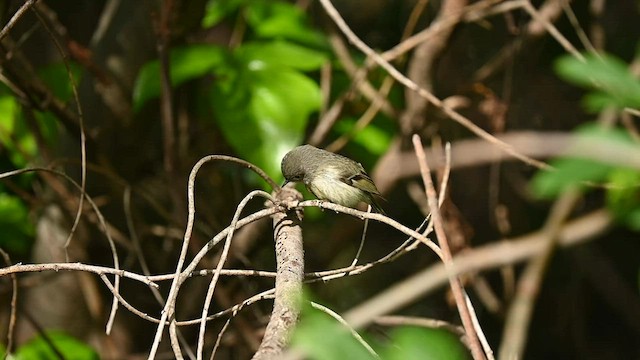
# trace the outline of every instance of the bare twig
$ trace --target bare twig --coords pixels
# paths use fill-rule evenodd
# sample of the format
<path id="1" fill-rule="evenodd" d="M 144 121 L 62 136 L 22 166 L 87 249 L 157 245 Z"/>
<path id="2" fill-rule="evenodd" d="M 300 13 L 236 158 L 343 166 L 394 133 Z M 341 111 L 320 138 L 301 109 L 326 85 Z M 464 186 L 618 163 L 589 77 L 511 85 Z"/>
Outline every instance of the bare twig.
<path id="1" fill-rule="evenodd" d="M 46 263 L 44 264 L 18 264 L 2 268 L 0 268 L 0 277 L 5 276 L 10 274 L 30 272 L 36 272 L 51 271 L 55 272 L 62 271 L 80 271 L 89 272 L 97 274 L 109 274 L 127 278 L 138 281 L 152 287 L 159 287 L 156 283 L 150 280 L 145 276 L 124 270 L 101 266 L 83 264 L 81 263 Z"/>
<path id="2" fill-rule="evenodd" d="M 38 0 L 27 0 L 14 14 L 5 26 L 0 31 L 0 40 L 2 40 L 16 24 L 19 19 L 23 16 L 23 14 L 36 4 Z"/>
<path id="3" fill-rule="evenodd" d="M 206 325 L 206 320 L 215 287 L 220 276 L 221 271 L 227 258 L 231 244 L 232 239 L 241 214 L 249 201 L 262 192 L 263 191 L 254 191 L 245 196 L 245 197 L 236 208 L 235 213 L 230 225 L 230 229 L 227 234 L 222 253 L 220 257 L 205 297 L 205 302 L 203 307 L 198 339 L 197 355 L 197 359 L 200 360 L 203 358 L 204 345 Z"/>
<path id="4" fill-rule="evenodd" d="M 438 108 L 451 118 L 478 136 L 498 147 L 501 150 L 513 156 L 530 165 L 543 169 L 550 168 L 547 164 L 522 154 L 509 145 L 499 140 L 447 105 L 430 92 L 422 88 L 399 71 L 356 36 L 329 0 L 319 0 L 327 13 L 347 37 L 357 48 L 368 56 L 391 75 L 399 82 L 408 88 L 416 92 L 425 99 Z"/>
<path id="5" fill-rule="evenodd" d="M 559 233 L 581 193 L 574 188 L 565 193 L 556 201 L 547 221 L 541 232 L 545 238 L 542 251 L 530 262 L 519 280 L 516 295 L 506 317 L 506 321 L 503 331 L 503 336 L 499 352 L 499 359 L 505 360 L 522 358 L 526 341 L 526 335 L 537 296 L 540 290 L 545 271 L 559 240 Z"/>
<path id="6" fill-rule="evenodd" d="M 471 352 L 475 360 L 481 360 L 486 358 L 484 353 L 477 334 L 473 325 L 472 316 L 465 300 L 464 291 L 459 279 L 451 272 L 452 262 L 452 255 L 449 246 L 443 220 L 441 216 L 438 204 L 438 198 L 431 177 L 429 168 L 421 141 L 418 135 L 413 135 L 413 142 L 420 167 L 431 214 L 434 227 L 442 253 L 442 259 L 449 276 L 450 286 L 455 299 L 459 314 L 469 341 Z"/>
<path id="7" fill-rule="evenodd" d="M 370 324 L 376 317 L 393 312 L 413 302 L 447 283 L 449 274 L 442 263 L 437 263 L 389 288 L 349 311 L 343 316 L 354 327 L 359 328 Z M 467 252 L 460 253 L 453 258 L 452 274 L 456 275 L 501 267 L 505 265 L 516 263 L 536 255 L 543 251 L 547 237 L 545 233 L 536 232 L 516 238 L 495 241 Z M 562 247 L 574 246 L 595 238 L 605 232 L 613 223 L 612 218 L 606 210 L 599 210 L 564 224 L 558 234 L 558 245 Z"/>
<path id="8" fill-rule="evenodd" d="M 147 359 L 154 359 L 161 341 L 165 324 L 169 318 L 174 323 L 175 303 L 180 286 L 188 276 L 195 268 L 198 262 L 194 259 L 183 275 L 183 268 L 192 234 L 195 216 L 195 178 L 200 168 L 208 161 L 228 161 L 238 163 L 252 170 L 262 177 L 275 189 L 279 189 L 279 187 L 264 171 L 252 164 L 240 159 L 234 157 L 222 155 L 209 155 L 199 160 L 193 167 L 189 176 L 187 188 L 188 206 L 188 217 L 181 251 L 167 301 L 163 310 L 160 322 L 158 325 L 152 346 Z M 198 255 L 203 256 L 213 246 L 214 242 L 212 239 Z M 279 210 L 273 208 L 269 211 L 263 211 L 262 214 L 272 214 Z"/>

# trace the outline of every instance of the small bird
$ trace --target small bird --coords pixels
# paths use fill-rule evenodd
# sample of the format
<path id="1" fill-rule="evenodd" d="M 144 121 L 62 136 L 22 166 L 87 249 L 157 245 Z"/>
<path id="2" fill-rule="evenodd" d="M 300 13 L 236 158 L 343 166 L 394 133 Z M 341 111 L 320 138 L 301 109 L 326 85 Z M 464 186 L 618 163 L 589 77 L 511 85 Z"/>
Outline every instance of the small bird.
<path id="1" fill-rule="evenodd" d="M 285 184 L 289 182 L 303 182 L 309 191 L 321 200 L 325 200 L 348 207 L 355 208 L 362 202 L 370 205 L 377 213 L 386 214 L 376 201 L 376 197 L 383 198 L 372 180 L 367 174 L 361 164 L 343 156 L 308 145 L 303 145 L 295 148 L 287 153 L 281 161 L 281 170 L 286 180 Z"/>

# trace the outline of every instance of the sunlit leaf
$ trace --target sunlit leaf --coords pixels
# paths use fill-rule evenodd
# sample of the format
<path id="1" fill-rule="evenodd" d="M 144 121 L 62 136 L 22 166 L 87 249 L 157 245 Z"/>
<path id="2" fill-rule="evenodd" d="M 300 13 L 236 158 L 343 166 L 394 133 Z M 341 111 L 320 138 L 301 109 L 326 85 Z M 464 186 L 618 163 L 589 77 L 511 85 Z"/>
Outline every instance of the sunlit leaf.
<path id="1" fill-rule="evenodd" d="M 324 53 L 292 43 L 280 40 L 268 42 L 257 42 L 249 43 L 241 47 L 237 53 L 238 57 L 248 63 L 250 67 L 254 68 L 262 66 L 261 63 L 277 66 L 284 66 L 304 71 L 310 71 L 319 69 L 322 65 L 328 61 L 328 57 Z"/>
<path id="2" fill-rule="evenodd" d="M 292 347 L 306 354 L 306 358 L 316 360 L 330 360 L 339 359 L 362 360 L 371 360 L 373 358 L 363 346 L 348 332 L 346 328 L 331 317 L 309 306 L 304 308 L 300 323 L 296 328 L 292 341 Z"/>
<path id="3" fill-rule="evenodd" d="M 584 98 L 584 103 L 587 109 L 594 112 L 602 110 L 606 107 L 613 106 L 620 108 L 625 107 L 640 107 L 640 82 L 631 73 L 628 68 L 630 66 L 612 55 L 604 55 L 586 54 L 584 61 L 568 55 L 560 58 L 555 64 L 556 71 L 562 78 L 575 84 L 593 90 Z"/>
<path id="4" fill-rule="evenodd" d="M 444 330 L 413 327 L 400 327 L 392 333 L 391 340 L 392 346 L 388 348 L 383 357 L 386 360 L 422 359 L 429 360 L 470 360 L 471 357 L 469 353 L 456 336 L 449 332 Z"/>
<path id="5" fill-rule="evenodd" d="M 611 173 L 616 168 L 614 165 L 590 159 L 571 157 L 563 157 L 550 161 L 550 165 L 555 169 L 551 170 L 540 171 L 533 178 L 531 183 L 533 192 L 538 196 L 544 198 L 548 198 L 556 196 L 571 187 L 581 187 L 591 184 L 598 184 L 604 182 Z M 589 125 L 580 128 L 576 131 L 576 135 L 581 143 L 585 143 L 596 142 L 600 144 L 605 143 L 633 143 L 629 136 L 624 130 L 612 128 L 604 128 L 600 126 Z"/>
<path id="6" fill-rule="evenodd" d="M 97 352 L 87 345 L 72 337 L 60 331 L 47 332 L 48 339 L 63 356 L 66 360 L 99 360 Z M 56 360 L 61 357 L 54 352 L 47 340 L 40 336 L 30 341 L 19 348 L 14 357 L 19 360 L 29 360 L 33 359 L 46 360 Z"/>
<path id="7" fill-rule="evenodd" d="M 321 97 L 318 85 L 303 74 L 291 68 L 282 66 L 273 66 L 263 63 L 264 66 L 256 67 L 249 61 L 234 74 L 228 72 L 226 79 L 217 82 L 213 92 L 212 106 L 219 124 L 226 138 L 238 154 L 261 167 L 275 178 L 280 178 L 280 161 L 285 152 L 301 143 L 310 113 L 318 110 L 321 104 Z"/>

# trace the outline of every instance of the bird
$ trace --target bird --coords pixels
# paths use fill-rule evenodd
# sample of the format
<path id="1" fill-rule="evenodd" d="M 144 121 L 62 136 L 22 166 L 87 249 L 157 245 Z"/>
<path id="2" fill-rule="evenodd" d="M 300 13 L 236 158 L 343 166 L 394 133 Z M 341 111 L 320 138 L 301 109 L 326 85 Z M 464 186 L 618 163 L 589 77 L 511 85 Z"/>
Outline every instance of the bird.
<path id="1" fill-rule="evenodd" d="M 286 180 L 285 184 L 291 182 L 303 182 L 307 188 L 316 198 L 352 208 L 357 208 L 358 204 L 363 203 L 370 205 L 374 211 L 385 215 L 376 198 L 384 199 L 374 183 L 361 164 L 346 157 L 308 145 L 302 145 L 291 150 L 283 158 L 281 164 L 281 170 Z"/>

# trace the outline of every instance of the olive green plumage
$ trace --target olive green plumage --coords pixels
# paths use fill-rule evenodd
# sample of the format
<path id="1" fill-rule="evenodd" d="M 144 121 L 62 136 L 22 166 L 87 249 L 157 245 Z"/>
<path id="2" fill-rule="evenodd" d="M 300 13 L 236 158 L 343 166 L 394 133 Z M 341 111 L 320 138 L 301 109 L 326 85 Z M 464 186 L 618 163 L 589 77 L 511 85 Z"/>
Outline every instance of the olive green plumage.
<path id="1" fill-rule="evenodd" d="M 380 193 L 371 179 L 367 174 L 361 164 L 343 156 L 308 145 L 303 145 L 295 148 L 285 155 L 281 164 L 281 170 L 287 182 L 303 182 L 309 190 L 320 200 L 325 200 L 348 207 L 354 208 L 361 202 L 371 205 L 375 211 L 384 214 L 384 212 L 377 202 L 376 197 L 382 198 Z"/>

